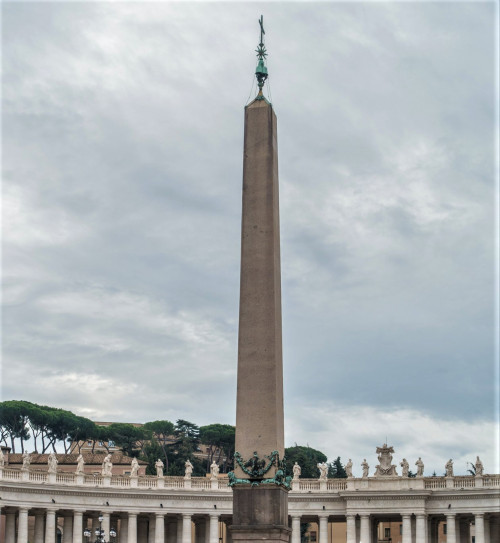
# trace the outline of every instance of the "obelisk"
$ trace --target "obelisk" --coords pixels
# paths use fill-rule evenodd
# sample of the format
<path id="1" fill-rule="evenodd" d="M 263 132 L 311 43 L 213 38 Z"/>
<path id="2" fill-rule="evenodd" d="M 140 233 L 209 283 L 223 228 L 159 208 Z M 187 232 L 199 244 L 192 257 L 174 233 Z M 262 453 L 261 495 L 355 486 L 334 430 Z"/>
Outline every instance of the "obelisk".
<path id="1" fill-rule="evenodd" d="M 258 62 L 256 73 L 259 89 L 257 97 L 245 109 L 242 216 L 240 296 L 238 356 L 235 471 L 229 476 L 233 490 L 233 523 L 231 530 L 233 540 L 240 542 L 260 540 L 289 541 L 287 496 L 290 478 L 285 477 L 282 463 L 284 451 L 283 379 L 282 356 L 280 253 L 277 134 L 277 120 L 271 103 L 264 97 L 262 89 L 267 76 L 263 21 L 260 17 L 261 39 L 257 50 Z"/>

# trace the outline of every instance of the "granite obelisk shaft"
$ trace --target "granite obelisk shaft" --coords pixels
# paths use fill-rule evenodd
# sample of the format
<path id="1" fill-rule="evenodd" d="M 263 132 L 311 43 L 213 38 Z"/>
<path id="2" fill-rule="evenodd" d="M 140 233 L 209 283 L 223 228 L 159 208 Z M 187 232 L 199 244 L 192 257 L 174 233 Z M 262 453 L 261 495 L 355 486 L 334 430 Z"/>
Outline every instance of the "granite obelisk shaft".
<path id="1" fill-rule="evenodd" d="M 245 110 L 241 260 L 236 427 L 236 450 L 247 460 L 256 451 L 261 458 L 275 450 L 283 457 L 284 450 L 281 306 L 280 253 L 277 137 L 276 116 L 271 105 L 265 100 L 255 100 Z M 244 477 L 243 471 L 234 471 L 239 476 Z"/>
<path id="2" fill-rule="evenodd" d="M 261 461 L 276 450 L 282 460 L 284 453 L 284 435 L 280 256 L 277 133 L 277 120 L 271 104 L 260 95 L 245 110 L 241 260 L 236 430 L 236 450 L 244 460 L 250 460 L 255 452 Z M 244 543 L 260 540 L 287 542 L 289 538 L 287 489 L 282 485 L 262 483 L 256 486 L 241 484 L 233 485 L 233 524 L 231 528 L 232 537 L 235 542 Z M 248 479 L 249 475 L 236 464 L 234 472 L 237 479 Z M 277 465 L 273 466 L 263 477 L 270 479 L 276 475 Z"/>

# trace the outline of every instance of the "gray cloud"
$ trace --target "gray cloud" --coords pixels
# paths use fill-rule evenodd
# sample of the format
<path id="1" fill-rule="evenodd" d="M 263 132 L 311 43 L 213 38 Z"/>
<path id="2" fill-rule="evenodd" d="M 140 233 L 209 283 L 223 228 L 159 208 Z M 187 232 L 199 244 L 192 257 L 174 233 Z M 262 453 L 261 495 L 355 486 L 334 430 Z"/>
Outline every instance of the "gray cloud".
<path id="1" fill-rule="evenodd" d="M 258 16 L 264 12 L 272 97 L 279 120 L 285 380 L 287 412 L 333 417 L 332 409 L 377 413 L 410 413 L 431 428 L 437 419 L 464 425 L 491 423 L 495 416 L 497 366 L 494 355 L 495 210 L 494 111 L 494 5 L 466 3 L 391 3 L 251 4 L 7 3 L 3 15 L 3 193 L 4 215 L 3 256 L 3 396 L 55 404 L 98 418 L 140 420 L 188 418 L 198 423 L 234 422 L 242 161 L 243 107 L 252 83 Z M 301 418 L 291 431 L 302 438 L 319 422 Z M 361 446 L 351 434 L 345 448 Z M 336 445 L 323 440 L 332 455 Z M 96 396 L 97 385 L 109 394 Z"/>

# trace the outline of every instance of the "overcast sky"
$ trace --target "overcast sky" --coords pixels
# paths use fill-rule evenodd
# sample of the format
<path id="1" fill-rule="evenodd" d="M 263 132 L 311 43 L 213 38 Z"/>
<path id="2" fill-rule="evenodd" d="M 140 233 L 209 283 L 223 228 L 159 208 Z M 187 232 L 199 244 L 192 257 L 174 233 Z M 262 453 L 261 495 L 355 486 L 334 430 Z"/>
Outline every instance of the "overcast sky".
<path id="1" fill-rule="evenodd" d="M 451 457 L 459 474 L 479 454 L 487 472 L 498 472 L 498 360 L 495 353 L 496 215 L 496 64 L 498 3 L 13 3 L 3 6 L 3 399 L 22 399 L 64 408 L 96 420 L 140 422 L 184 418 L 199 424 L 235 422 L 243 127 L 244 105 L 255 96 L 254 75 L 261 13 L 264 17 L 270 86 L 266 91 L 277 113 L 279 147 L 286 442 L 314 446 L 333 458 L 353 459 L 355 476 L 364 457 L 374 469 L 376 447 L 387 441 L 396 448 L 395 460 L 423 458 L 427 473 L 443 474 L 445 462 Z"/>

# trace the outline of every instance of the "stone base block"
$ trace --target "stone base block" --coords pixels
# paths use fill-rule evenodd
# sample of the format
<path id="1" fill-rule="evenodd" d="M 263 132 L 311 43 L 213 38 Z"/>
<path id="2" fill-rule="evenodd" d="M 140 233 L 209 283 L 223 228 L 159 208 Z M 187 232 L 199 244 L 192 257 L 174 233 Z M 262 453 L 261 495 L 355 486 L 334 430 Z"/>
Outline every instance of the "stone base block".
<path id="1" fill-rule="evenodd" d="M 288 526 L 288 491 L 279 486 L 233 486 L 233 524 L 230 528 L 232 539 L 240 543 L 260 541 L 276 541 L 288 543 L 290 536 L 291 530 Z"/>

